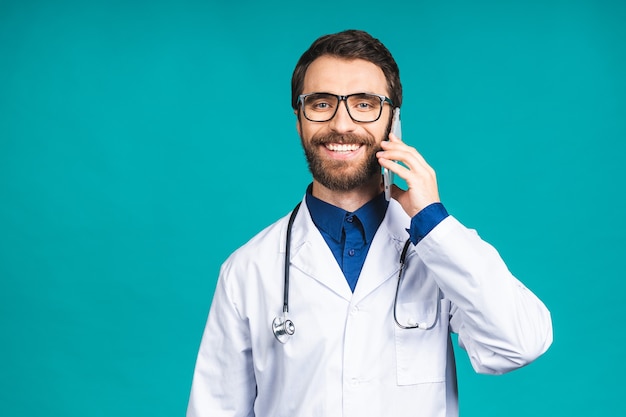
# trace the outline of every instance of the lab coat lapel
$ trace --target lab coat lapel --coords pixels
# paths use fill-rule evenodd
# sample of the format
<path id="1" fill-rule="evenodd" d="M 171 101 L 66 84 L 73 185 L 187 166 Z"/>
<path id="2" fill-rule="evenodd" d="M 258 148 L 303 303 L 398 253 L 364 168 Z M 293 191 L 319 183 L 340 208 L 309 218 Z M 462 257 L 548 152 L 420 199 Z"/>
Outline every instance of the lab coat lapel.
<path id="1" fill-rule="evenodd" d="M 387 280 L 396 276 L 399 270 L 399 259 L 404 243 L 409 236 L 405 229 L 410 225 L 410 220 L 399 204 L 395 200 L 391 200 L 387 212 L 384 219 L 374 237 L 354 292 L 353 303 L 357 303 L 375 290 Z"/>
<path id="2" fill-rule="evenodd" d="M 352 293 L 344 276 L 330 249 L 319 231 L 312 221 L 307 206 L 303 200 L 300 210 L 293 224 L 291 243 L 291 267 L 300 271 L 306 275 L 316 280 L 329 289 L 349 301 L 352 299 Z"/>

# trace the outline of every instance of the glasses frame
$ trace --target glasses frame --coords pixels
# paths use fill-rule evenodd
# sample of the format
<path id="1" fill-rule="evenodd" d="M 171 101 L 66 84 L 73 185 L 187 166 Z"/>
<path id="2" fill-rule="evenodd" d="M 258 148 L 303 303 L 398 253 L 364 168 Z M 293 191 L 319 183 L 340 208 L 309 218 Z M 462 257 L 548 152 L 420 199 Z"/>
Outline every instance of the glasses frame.
<path id="1" fill-rule="evenodd" d="M 302 94 L 298 96 L 298 104 L 301 108 L 304 116 L 308 121 L 322 123 L 332 120 L 335 116 L 340 106 L 341 101 L 343 101 L 348 114 L 353 121 L 357 123 L 372 123 L 377 121 L 380 119 L 385 102 L 386 103 L 393 107 L 393 103 L 391 99 L 383 95 L 371 93 L 355 93 L 347 95 L 339 95 L 326 92 L 314 92 L 312 93 Z M 380 99 L 381 103 L 378 116 L 374 120 L 368 121 L 360 121 L 354 118 L 350 112 L 347 100 L 352 96 L 368 95 L 377 97 Z M 316 94 L 323 94 L 336 97 L 338 101 L 334 112 L 328 119 L 322 120 L 314 120 L 308 117 L 304 109 L 304 100 L 308 97 Z"/>

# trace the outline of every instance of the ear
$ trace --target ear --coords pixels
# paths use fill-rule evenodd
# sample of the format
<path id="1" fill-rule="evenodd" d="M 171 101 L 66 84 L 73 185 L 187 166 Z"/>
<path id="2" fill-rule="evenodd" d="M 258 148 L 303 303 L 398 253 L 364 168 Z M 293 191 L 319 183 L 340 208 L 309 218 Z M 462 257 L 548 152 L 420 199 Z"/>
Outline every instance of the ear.
<path id="1" fill-rule="evenodd" d="M 297 110 L 294 110 L 294 115 L 296 115 L 296 128 L 299 136 L 302 137 L 301 125 L 301 121 L 299 113 L 299 109 L 295 109 Z"/>

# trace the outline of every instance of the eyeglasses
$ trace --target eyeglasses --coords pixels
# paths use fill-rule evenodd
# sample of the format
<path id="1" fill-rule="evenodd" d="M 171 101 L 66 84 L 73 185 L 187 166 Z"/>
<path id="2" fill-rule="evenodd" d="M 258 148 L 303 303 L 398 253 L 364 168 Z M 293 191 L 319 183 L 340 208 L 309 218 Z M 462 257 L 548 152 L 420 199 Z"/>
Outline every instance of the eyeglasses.
<path id="1" fill-rule="evenodd" d="M 394 105 L 388 97 L 381 95 L 365 93 L 359 93 L 347 95 L 337 95 L 329 93 L 311 93 L 309 94 L 303 94 L 298 96 L 298 103 L 301 104 L 304 116 L 307 120 L 315 122 L 325 122 L 329 121 L 336 115 L 340 102 L 344 101 L 348 113 L 353 121 L 367 123 L 377 121 L 381 116 L 384 103 Z"/>

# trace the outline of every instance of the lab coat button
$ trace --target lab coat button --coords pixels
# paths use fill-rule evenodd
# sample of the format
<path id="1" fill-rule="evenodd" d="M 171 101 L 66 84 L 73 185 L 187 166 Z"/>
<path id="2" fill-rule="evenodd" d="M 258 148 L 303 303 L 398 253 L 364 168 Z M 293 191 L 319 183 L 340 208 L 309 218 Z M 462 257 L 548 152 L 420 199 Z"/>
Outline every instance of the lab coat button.
<path id="1" fill-rule="evenodd" d="M 350 314 L 354 316 L 354 315 L 358 314 L 359 310 L 358 306 L 353 306 L 350 311 Z"/>

